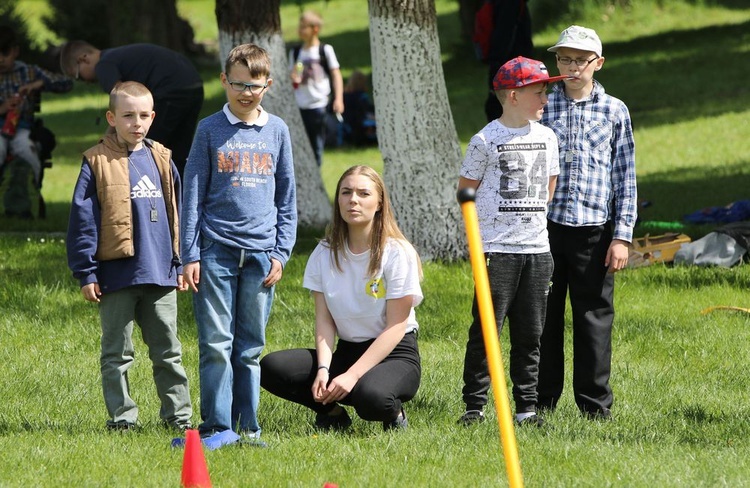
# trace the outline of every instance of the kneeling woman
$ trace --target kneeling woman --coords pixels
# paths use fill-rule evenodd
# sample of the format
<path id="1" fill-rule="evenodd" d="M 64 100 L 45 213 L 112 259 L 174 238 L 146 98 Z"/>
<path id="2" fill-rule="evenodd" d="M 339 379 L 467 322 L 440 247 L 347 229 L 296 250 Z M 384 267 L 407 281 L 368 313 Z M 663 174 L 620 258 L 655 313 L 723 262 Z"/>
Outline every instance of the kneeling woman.
<path id="1" fill-rule="evenodd" d="M 414 309 L 423 299 L 420 283 L 422 273 L 420 260 L 417 253 L 398 228 L 382 179 L 372 168 L 354 165 L 344 173 L 338 183 L 332 221 L 327 230 L 326 237 L 312 252 L 304 274 L 303 286 L 311 291 L 315 306 L 315 349 L 295 349 L 270 353 L 261 360 L 261 385 L 269 392 L 312 409 L 316 414 L 315 425 L 321 429 L 346 429 L 352 420 L 342 405 L 352 405 L 361 419 L 382 422 L 385 430 L 407 427 L 403 403 L 413 398 L 420 384 L 421 370 L 417 341 L 417 325 Z M 334 352 L 335 336 L 338 340 Z"/>

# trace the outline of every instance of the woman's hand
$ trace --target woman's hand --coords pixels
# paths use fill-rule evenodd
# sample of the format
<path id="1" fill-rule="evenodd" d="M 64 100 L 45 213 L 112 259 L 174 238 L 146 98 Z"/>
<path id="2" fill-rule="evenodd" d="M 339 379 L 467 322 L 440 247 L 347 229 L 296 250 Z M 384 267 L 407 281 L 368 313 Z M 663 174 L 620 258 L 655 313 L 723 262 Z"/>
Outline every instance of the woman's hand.
<path id="1" fill-rule="evenodd" d="M 329 372 L 327 368 L 318 369 L 317 375 L 313 383 L 312 387 L 312 391 L 313 399 L 317 402 L 322 402 L 322 399 L 325 392 L 329 377 Z"/>
<path id="2" fill-rule="evenodd" d="M 319 401 L 325 405 L 326 404 L 337 402 L 346 397 L 351 391 L 357 383 L 359 378 L 355 374 L 348 371 L 334 378 L 327 387 L 322 392 Z"/>

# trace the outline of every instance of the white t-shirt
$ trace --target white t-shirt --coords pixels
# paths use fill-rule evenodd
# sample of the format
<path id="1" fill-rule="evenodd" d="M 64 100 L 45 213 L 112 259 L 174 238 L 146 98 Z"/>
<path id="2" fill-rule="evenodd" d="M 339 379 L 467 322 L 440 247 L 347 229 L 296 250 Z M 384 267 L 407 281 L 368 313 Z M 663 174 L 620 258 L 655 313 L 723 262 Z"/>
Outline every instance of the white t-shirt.
<path id="1" fill-rule="evenodd" d="M 324 242 L 319 243 L 309 258 L 304 275 L 303 286 L 312 291 L 320 292 L 324 295 L 326 303 L 335 323 L 338 335 L 341 339 L 352 342 L 363 342 L 378 337 L 386 327 L 386 300 L 412 296 L 412 305 L 406 329 L 407 333 L 418 328 L 414 308 L 422 302 L 423 298 L 420 283 L 416 252 L 409 243 L 391 239 L 387 243 L 383 253 L 381 268 L 373 279 L 368 277 L 367 270 L 370 257 L 370 251 L 355 255 L 347 247 L 340 256 L 341 272 L 336 267 L 335 262 L 328 246 Z"/>
<path id="2" fill-rule="evenodd" d="M 296 63 L 302 63 L 302 79 L 299 85 L 295 90 L 295 96 L 299 107 L 303 109 L 310 109 L 327 107 L 331 91 L 330 81 L 320 62 L 319 45 L 308 48 L 301 48 L 297 60 L 294 60 L 294 50 L 289 52 L 289 69 L 294 71 Z M 330 71 L 341 67 L 340 66 L 332 46 L 325 43 L 324 50 Z"/>
<path id="3" fill-rule="evenodd" d="M 485 252 L 535 254 L 549 251 L 546 216 L 549 178 L 559 174 L 558 142 L 553 130 L 531 121 L 528 126 L 521 128 L 508 128 L 495 119 L 471 138 L 460 172 L 461 176 L 468 179 L 480 181 L 476 194 L 476 208 Z"/>

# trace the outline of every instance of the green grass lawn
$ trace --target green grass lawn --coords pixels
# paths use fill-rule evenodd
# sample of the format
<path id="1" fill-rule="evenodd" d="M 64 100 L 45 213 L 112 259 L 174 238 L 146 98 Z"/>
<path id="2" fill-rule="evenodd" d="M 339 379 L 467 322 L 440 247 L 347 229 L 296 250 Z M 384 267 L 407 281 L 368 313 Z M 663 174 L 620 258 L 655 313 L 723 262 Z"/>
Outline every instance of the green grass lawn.
<path id="1" fill-rule="evenodd" d="M 715 305 L 749 307 L 750 267 L 694 269 L 658 265 L 618 273 L 612 385 L 615 393 L 614 422 L 590 422 L 579 417 L 570 392 L 570 364 L 566 372 L 566 392 L 557 411 L 547 417 L 548 428 L 516 431 L 522 475 L 527 486 L 552 487 L 750 486 L 750 352 L 750 314 L 720 309 L 703 315 L 702 310 Z M 108 433 L 99 377 L 99 323 L 97 309 L 84 301 L 66 266 L 63 238 L 72 188 L 80 165 L 80 152 L 94 142 L 103 128 L 94 122 L 105 111 L 106 99 L 96 88 L 79 85 L 71 95 L 45 97 L 42 115 L 58 136 L 53 168 L 47 172 L 44 188 L 50 217 L 33 223 L 0 218 L 0 243 L 0 418 L 1 486 L 179 486 L 183 451 L 170 449 L 171 434 L 159 427 L 158 405 L 145 346 L 136 332 L 136 362 L 130 377 L 133 395 L 140 407 L 142 430 L 124 435 Z M 554 65 L 544 47 L 553 44 L 559 30 L 574 22 L 595 27 L 602 37 L 607 61 L 599 77 L 608 92 L 623 99 L 631 109 L 636 136 L 640 198 L 652 202 L 640 212 L 643 221 L 677 221 L 692 210 L 748 198 L 750 155 L 750 94 L 744 78 L 750 55 L 750 8 L 734 0 L 654 2 L 632 0 L 630 8 L 593 14 L 583 19 L 565 19 L 535 35 L 538 57 Z M 312 430 L 312 414 L 264 393 L 261 398 L 260 419 L 269 450 L 232 447 L 205 453 L 213 487 L 321 487 L 327 480 L 343 487 L 430 486 L 506 486 L 507 481 L 497 422 L 491 403 L 489 422 L 468 430 L 454 424 L 463 409 L 460 393 L 463 354 L 470 317 L 472 278 L 469 263 L 425 263 L 424 302 L 417 310 L 424 375 L 418 396 L 406 405 L 410 428 L 404 433 L 383 433 L 379 425 L 355 418 L 351 431 L 323 435 Z M 473 59 L 470 47 L 459 42 L 456 4 L 451 0 L 436 1 L 448 92 L 462 146 L 482 127 L 485 69 Z M 267 351 L 313 345 L 313 304 L 301 285 L 304 266 L 320 232 L 303 230 L 279 287 L 268 328 Z M 325 39 L 336 47 L 344 67 L 369 70 L 366 8 L 363 1 L 308 2 L 326 17 Z M 188 293 L 179 295 L 179 328 L 198 424 L 198 342 Z M 322 174 L 330 191 L 343 168 L 360 161 L 382 169 L 378 148 L 328 150 Z M 213 2 L 182 0 L 179 10 L 192 12 L 199 38 L 214 37 Z M 206 114 L 217 110 L 223 99 L 217 82 L 218 62 L 201 65 L 207 89 Z M 299 9 L 294 2 L 284 2 L 282 18 L 285 35 L 292 41 Z M 505 331 L 500 339 L 506 373 L 509 343 Z M 693 238 L 712 230 L 703 226 L 685 228 Z M 639 236 L 657 229 L 643 225 L 636 228 Z"/>

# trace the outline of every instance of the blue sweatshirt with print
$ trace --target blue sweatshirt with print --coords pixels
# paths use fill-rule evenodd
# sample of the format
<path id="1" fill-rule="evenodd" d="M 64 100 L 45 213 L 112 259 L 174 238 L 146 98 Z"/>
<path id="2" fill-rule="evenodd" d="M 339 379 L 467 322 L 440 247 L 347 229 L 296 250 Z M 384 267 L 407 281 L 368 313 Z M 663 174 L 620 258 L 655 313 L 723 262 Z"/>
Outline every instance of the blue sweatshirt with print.
<path id="1" fill-rule="evenodd" d="M 199 261 L 201 236 L 231 247 L 254 251 L 265 251 L 285 265 L 289 258 L 296 239 L 297 216 L 295 183 L 291 144 L 288 127 L 280 118 L 262 111 L 257 123 L 248 125 L 234 117 L 226 105 L 223 110 L 203 119 L 199 122 L 184 172 L 181 228 L 182 260 L 183 264 Z"/>

